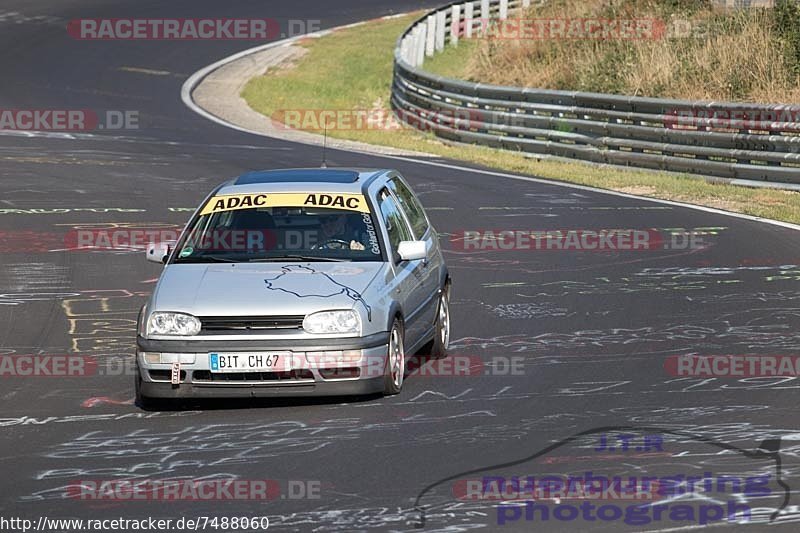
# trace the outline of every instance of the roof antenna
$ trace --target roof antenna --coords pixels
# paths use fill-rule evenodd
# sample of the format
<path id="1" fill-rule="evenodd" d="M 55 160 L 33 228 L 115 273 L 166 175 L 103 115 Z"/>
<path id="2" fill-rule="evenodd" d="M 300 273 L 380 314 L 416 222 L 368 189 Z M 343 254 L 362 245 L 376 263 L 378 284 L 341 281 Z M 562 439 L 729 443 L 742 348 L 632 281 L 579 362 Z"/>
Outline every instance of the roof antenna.
<path id="1" fill-rule="evenodd" d="M 327 132 L 327 120 L 323 121 L 324 131 L 323 144 L 322 157 L 321 168 L 327 168 L 326 155 Z"/>

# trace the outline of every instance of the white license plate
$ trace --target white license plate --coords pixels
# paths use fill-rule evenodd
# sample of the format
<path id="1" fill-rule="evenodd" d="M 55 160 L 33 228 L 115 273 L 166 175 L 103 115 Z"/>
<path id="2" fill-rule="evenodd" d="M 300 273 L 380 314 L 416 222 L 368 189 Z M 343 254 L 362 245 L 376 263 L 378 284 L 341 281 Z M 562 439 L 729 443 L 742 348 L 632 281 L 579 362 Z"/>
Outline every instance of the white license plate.
<path id="1" fill-rule="evenodd" d="M 245 371 L 258 372 L 275 372 L 291 370 L 291 354 L 279 352 L 237 352 L 235 353 L 209 353 L 209 367 L 212 372 L 241 372 Z"/>

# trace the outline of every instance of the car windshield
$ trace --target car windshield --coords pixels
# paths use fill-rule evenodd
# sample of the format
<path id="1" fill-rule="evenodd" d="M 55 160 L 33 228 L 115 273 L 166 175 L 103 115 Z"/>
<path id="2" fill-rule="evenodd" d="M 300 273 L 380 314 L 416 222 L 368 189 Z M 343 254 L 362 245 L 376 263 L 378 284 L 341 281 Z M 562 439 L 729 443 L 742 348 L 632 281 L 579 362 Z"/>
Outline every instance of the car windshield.
<path id="1" fill-rule="evenodd" d="M 324 261 L 382 261 L 382 250 L 372 217 L 369 213 L 313 206 L 309 207 L 270 207 L 230 210 L 204 214 L 198 217 L 179 243 L 175 263 L 210 262 L 247 262 L 293 260 Z"/>

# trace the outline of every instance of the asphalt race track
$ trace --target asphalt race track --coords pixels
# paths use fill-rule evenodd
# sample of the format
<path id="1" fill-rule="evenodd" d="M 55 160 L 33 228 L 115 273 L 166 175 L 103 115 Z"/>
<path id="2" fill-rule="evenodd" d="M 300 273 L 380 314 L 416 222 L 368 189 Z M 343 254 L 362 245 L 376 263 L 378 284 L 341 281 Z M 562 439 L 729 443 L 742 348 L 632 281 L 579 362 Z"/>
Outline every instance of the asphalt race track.
<path id="1" fill-rule="evenodd" d="M 271 1 L 151 0 L 4 0 L 0 6 L 0 108 L 134 110 L 140 114 L 138 130 L 26 135 L 0 131 L 0 355 L 76 355 L 97 363 L 96 371 L 73 377 L 16 377 L 3 374 L 0 383 L 0 518 L 125 518 L 270 517 L 270 531 L 443 531 L 544 529 L 578 531 L 660 530 L 697 525 L 697 520 L 663 520 L 636 526 L 615 519 L 529 520 L 522 507 L 493 508 L 497 501 L 458 501 L 453 495 L 459 480 L 490 475 L 551 473 L 565 467 L 616 476 L 647 472 L 751 476 L 766 473 L 769 489 L 714 497 L 753 507 L 749 530 L 797 528 L 800 443 L 797 377 L 674 377 L 664 369 L 669 355 L 798 355 L 800 339 L 800 233 L 790 228 L 639 199 L 410 161 L 339 151 L 328 152 L 330 166 L 395 167 L 415 186 L 441 235 L 454 282 L 452 358 L 472 357 L 471 375 L 430 375 L 431 361 L 419 360 L 398 397 L 324 400 L 265 400 L 191 403 L 178 410 L 147 412 L 133 404 L 132 362 L 136 316 L 160 272 L 140 251 L 65 251 L 65 236 L 77 228 L 176 228 L 210 189 L 223 180 L 252 169 L 317 166 L 320 149 L 240 133 L 201 118 L 182 104 L 179 91 L 184 80 L 201 67 L 258 43 L 235 41 L 77 41 L 66 34 L 66 23 L 73 18 L 262 17 L 320 20 L 323 28 L 439 4 L 404 0 Z M 604 228 L 654 228 L 666 235 L 702 237 L 702 248 L 640 251 L 458 251 L 448 235 L 469 229 L 600 229 Z M 274 480 L 281 494 L 268 501 L 250 499 L 129 501 L 75 498 L 75 482 L 134 479 L 205 479 Z M 636 435 L 636 449 L 602 450 L 602 438 L 615 432 Z M 712 526 L 737 527 L 735 523 L 718 519 Z"/>

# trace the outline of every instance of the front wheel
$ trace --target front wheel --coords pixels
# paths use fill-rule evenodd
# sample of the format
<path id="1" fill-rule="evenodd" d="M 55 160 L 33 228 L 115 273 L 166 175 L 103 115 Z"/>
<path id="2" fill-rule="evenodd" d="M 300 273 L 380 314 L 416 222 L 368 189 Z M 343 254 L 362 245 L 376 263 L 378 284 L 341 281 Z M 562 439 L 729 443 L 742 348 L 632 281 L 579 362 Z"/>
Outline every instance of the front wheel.
<path id="1" fill-rule="evenodd" d="M 384 378 L 385 382 L 384 391 L 384 395 L 393 395 L 397 394 L 401 391 L 403 383 L 405 370 L 404 333 L 401 321 L 396 318 L 393 322 L 389 337 L 388 348 L 388 352 L 385 367 Z"/>
<path id="2" fill-rule="evenodd" d="M 442 290 L 439 301 L 435 323 L 433 344 L 431 352 L 432 357 L 437 358 L 443 358 L 447 356 L 447 352 L 450 340 L 450 292 L 451 284 L 449 279 Z"/>

